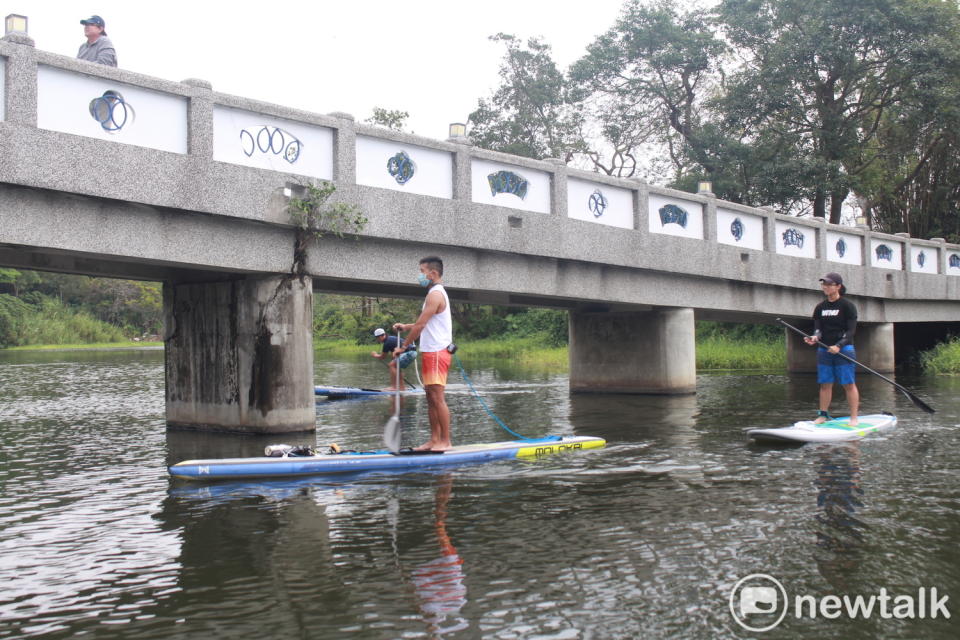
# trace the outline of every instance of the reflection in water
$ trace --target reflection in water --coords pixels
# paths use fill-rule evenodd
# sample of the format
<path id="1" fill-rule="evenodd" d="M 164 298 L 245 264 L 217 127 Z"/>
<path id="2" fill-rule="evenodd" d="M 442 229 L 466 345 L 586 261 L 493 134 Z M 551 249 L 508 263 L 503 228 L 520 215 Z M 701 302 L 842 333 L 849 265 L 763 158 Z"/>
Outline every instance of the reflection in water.
<path id="1" fill-rule="evenodd" d="M 862 501 L 860 445 L 857 441 L 840 445 L 822 445 L 816 452 L 818 466 L 817 477 L 814 483 L 818 490 L 817 497 L 818 512 L 815 519 L 817 524 L 816 545 L 819 549 L 815 558 L 821 575 L 836 588 L 843 587 L 852 572 L 859 564 L 867 524 L 855 516 L 855 512 L 864 506 Z"/>
<path id="2" fill-rule="evenodd" d="M 187 458 L 256 455 L 268 444 L 344 445 L 361 450 L 380 446 L 390 399 L 317 403 L 317 434 L 261 437 L 165 432 L 162 352 L 106 354 L 0 355 L 0 618 L 0 638 L 147 640 L 179 638 L 272 638 L 393 640 L 397 638 L 741 638 L 726 605 L 733 580 L 758 570 L 789 581 L 797 594 L 822 592 L 826 578 L 837 594 L 932 583 L 951 595 L 960 593 L 957 450 L 960 444 L 960 380 L 934 377 L 901 382 L 930 396 L 939 413 L 929 417 L 911 406 L 885 383 L 860 378 L 865 406 L 901 414 L 898 429 L 853 446 L 754 450 L 746 446 L 743 428 L 783 424 L 808 415 L 817 402 L 812 376 L 700 375 L 696 397 L 570 396 L 564 376 L 486 367 L 468 371 L 494 412 L 523 434 L 574 433 L 606 437 L 610 445 L 604 450 L 532 461 L 505 461 L 426 473 L 193 484 L 169 479 L 165 465 Z M 787 636 L 851 638 L 956 638 L 956 629 L 919 620 L 880 626 L 820 618 L 784 624 Z M 505 438 L 464 385 L 448 388 L 459 442 L 486 442 Z M 346 363 L 317 358 L 317 380 L 364 386 L 383 368 L 378 362 Z M 426 432 L 424 398 L 410 396 L 401 412 L 413 443 Z M 868 512 L 861 486 L 869 479 Z M 397 505 L 393 528 L 389 519 L 391 502 Z"/>
<path id="3" fill-rule="evenodd" d="M 465 577 L 462 567 L 463 563 L 446 530 L 447 504 L 452 492 L 453 480 L 452 475 L 446 474 L 438 479 L 435 500 L 435 529 L 440 550 L 440 556 L 433 560 L 416 566 L 410 572 L 411 578 L 422 614 L 432 637 L 440 636 L 467 628 L 468 622 L 459 615 L 462 608 L 467 603 Z M 448 619 L 452 620 L 446 625 Z"/>

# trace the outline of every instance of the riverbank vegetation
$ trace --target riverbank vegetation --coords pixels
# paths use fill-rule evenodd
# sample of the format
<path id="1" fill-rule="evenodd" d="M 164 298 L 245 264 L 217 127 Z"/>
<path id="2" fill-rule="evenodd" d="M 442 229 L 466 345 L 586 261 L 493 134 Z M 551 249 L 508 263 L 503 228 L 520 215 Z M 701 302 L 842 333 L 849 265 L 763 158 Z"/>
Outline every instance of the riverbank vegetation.
<path id="1" fill-rule="evenodd" d="M 921 355 L 921 363 L 923 368 L 926 373 L 960 375 L 960 337 L 939 344 L 939 345 Z"/>
<path id="2" fill-rule="evenodd" d="M 161 284 L 0 269 L 0 349 L 34 349 L 111 348 L 141 346 L 162 346 L 162 302 Z M 567 370 L 568 315 L 566 311 L 540 308 L 506 307 L 454 303 L 452 307 L 455 334 L 461 357 L 472 361 L 496 359 L 543 366 L 558 371 Z M 411 323 L 420 312 L 421 300 L 315 294 L 313 324 L 314 348 L 334 358 L 361 355 L 378 348 L 371 332 L 379 327 L 389 331 L 395 322 Z M 709 322 L 696 323 L 697 370 L 782 370 L 787 365 L 784 332 L 777 326 Z M 960 339 L 953 339 L 919 356 L 924 372 L 939 374 L 960 374 Z"/>
<path id="3" fill-rule="evenodd" d="M 43 345 L 82 345 L 96 343 L 138 342 L 146 338 L 156 339 L 162 330 L 162 299 L 160 283 L 154 283 L 0 268 L 0 348 Z"/>

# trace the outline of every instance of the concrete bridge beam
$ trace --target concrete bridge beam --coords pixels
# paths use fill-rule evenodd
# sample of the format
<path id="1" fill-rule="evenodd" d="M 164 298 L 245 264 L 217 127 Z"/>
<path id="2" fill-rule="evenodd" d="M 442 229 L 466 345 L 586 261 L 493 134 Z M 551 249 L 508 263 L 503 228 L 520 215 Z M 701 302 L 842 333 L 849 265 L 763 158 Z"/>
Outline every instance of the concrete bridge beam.
<path id="1" fill-rule="evenodd" d="M 164 284 L 166 413 L 167 428 L 266 434 L 315 430 L 315 404 L 313 392 L 312 305 L 312 281 L 286 275 L 199 284 Z"/>
<path id="2" fill-rule="evenodd" d="M 570 364 L 570 390 L 577 392 L 590 392 L 671 395 L 696 393 L 695 331 L 693 310 L 688 308 L 662 308 L 657 310 L 633 312 L 571 312 L 569 352 Z"/>

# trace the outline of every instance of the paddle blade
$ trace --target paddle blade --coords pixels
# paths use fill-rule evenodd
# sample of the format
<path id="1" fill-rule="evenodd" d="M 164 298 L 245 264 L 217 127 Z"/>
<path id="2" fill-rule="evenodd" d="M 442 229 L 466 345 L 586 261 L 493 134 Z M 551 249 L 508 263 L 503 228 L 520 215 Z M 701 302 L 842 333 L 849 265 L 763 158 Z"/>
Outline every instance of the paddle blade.
<path id="1" fill-rule="evenodd" d="M 395 454 L 399 452 L 401 440 L 400 420 L 398 416 L 394 415 L 387 421 L 384 431 L 384 436 L 383 440 L 385 445 L 390 452 Z"/>
<path id="2" fill-rule="evenodd" d="M 930 415 L 936 412 L 932 407 L 927 404 L 916 395 L 904 389 L 901 389 L 914 405 Z"/>

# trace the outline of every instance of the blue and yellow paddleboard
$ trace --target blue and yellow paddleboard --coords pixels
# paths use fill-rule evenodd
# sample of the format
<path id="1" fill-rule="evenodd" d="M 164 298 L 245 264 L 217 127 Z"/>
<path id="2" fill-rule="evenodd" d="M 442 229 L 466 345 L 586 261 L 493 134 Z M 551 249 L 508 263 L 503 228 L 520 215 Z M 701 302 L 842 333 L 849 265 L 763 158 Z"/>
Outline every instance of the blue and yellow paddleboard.
<path id="1" fill-rule="evenodd" d="M 565 436 L 530 440 L 521 440 L 482 444 L 461 445 L 441 453 L 404 452 L 393 454 L 387 451 L 333 453 L 310 456 L 265 457 L 189 460 L 168 467 L 170 475 L 177 478 L 194 480 L 305 476 L 389 470 L 393 471 L 476 463 L 515 458 L 537 458 L 554 454 L 603 447 L 606 443 L 603 438 L 584 436 Z"/>
<path id="2" fill-rule="evenodd" d="M 315 395 L 327 397 L 331 399 L 351 398 L 377 396 L 392 396 L 396 392 L 367 388 L 345 387 L 330 386 L 332 387 L 319 386 L 315 386 Z M 408 389 L 401 392 L 403 395 L 416 394 L 424 394 L 423 389 Z"/>
<path id="3" fill-rule="evenodd" d="M 885 413 L 862 416 L 858 417 L 858 425 L 849 425 L 849 417 L 838 417 L 818 425 L 811 421 L 800 421 L 791 426 L 767 429 L 753 429 L 746 431 L 749 437 L 759 441 L 776 442 L 838 442 L 858 440 L 872 433 L 894 428 L 897 423 L 897 419 L 894 415 Z"/>

